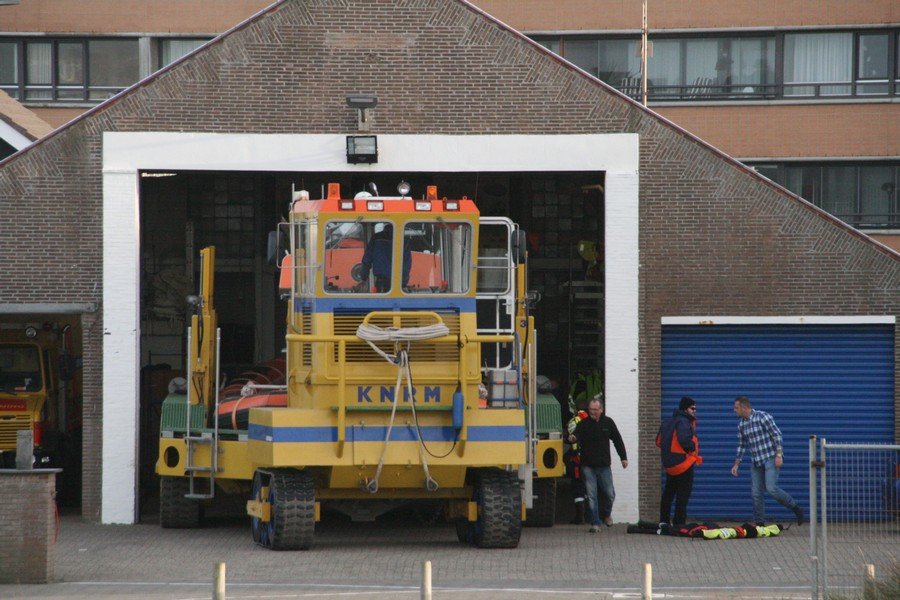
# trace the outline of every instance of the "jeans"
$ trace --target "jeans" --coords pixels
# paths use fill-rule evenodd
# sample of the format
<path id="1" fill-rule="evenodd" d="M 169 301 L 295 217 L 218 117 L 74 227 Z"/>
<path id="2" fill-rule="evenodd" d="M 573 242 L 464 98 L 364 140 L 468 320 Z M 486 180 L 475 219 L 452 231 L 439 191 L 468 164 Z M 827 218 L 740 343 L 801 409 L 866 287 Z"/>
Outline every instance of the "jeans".
<path id="1" fill-rule="evenodd" d="M 600 525 L 604 519 L 610 516 L 615 496 L 612 474 L 610 466 L 600 467 L 593 467 L 581 465 L 582 475 L 586 488 L 591 525 Z"/>
<path id="2" fill-rule="evenodd" d="M 773 456 L 760 466 L 751 465 L 750 471 L 751 475 L 753 510 L 754 521 L 758 523 L 765 522 L 765 515 L 764 492 L 766 492 L 782 505 L 789 509 L 793 510 L 797 505 L 796 501 L 787 493 L 778 486 L 779 469 L 775 467 L 775 460 Z"/>
<path id="3" fill-rule="evenodd" d="M 675 513 L 673 523 L 677 525 L 681 525 L 686 523 L 687 508 L 692 489 L 694 474 L 694 468 L 692 465 L 688 470 L 679 475 L 666 475 L 666 481 L 660 504 L 660 523 L 669 523 L 672 501 L 675 500 Z"/>

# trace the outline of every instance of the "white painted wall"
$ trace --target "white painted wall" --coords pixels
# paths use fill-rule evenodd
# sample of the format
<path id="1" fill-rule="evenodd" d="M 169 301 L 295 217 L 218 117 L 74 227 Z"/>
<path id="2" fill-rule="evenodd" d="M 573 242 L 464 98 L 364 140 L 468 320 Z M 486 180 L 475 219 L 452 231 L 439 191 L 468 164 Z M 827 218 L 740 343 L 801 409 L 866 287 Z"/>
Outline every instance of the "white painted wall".
<path id="1" fill-rule="evenodd" d="M 612 465 L 616 496 L 612 517 L 617 521 L 635 522 L 639 519 L 638 470 L 641 458 L 639 452 L 639 417 L 638 410 L 639 388 L 638 340 L 639 324 L 639 258 L 638 169 L 636 161 L 631 172 L 607 172 L 606 179 L 605 228 L 605 340 L 606 414 L 615 421 L 624 440 L 629 459 L 628 468 L 623 470 L 614 453 Z"/>
<path id="2" fill-rule="evenodd" d="M 140 170 L 399 172 L 495 172 L 606 171 L 606 349 L 616 348 L 615 356 L 606 356 L 608 412 L 617 422 L 628 447 L 631 464 L 626 472 L 615 472 L 617 497 L 614 519 L 635 520 L 638 515 L 638 373 L 637 366 L 638 326 L 638 136 L 634 134 L 562 135 L 378 135 L 379 161 L 372 165 L 347 165 L 345 134 L 299 135 L 223 134 L 196 133 L 110 132 L 103 135 L 104 219 L 104 322 L 102 523 L 132 523 L 136 521 L 137 441 L 139 393 L 139 223 L 138 176 Z"/>
<path id="3" fill-rule="evenodd" d="M 135 170 L 103 170 L 103 292 L 104 327 L 103 356 L 103 413 L 101 518 L 103 523 L 134 523 L 137 517 L 136 495 L 138 478 L 139 350 L 139 304 L 140 262 L 138 175 Z"/>

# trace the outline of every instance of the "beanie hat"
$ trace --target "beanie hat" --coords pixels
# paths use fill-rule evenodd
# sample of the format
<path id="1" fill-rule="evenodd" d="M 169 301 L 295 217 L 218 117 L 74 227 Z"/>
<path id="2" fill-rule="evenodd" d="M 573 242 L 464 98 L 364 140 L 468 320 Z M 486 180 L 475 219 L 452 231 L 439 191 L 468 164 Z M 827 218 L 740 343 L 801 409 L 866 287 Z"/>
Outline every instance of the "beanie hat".
<path id="1" fill-rule="evenodd" d="M 689 397 L 685 396 L 686 397 L 682 397 L 679 406 L 679 410 L 684 411 L 691 407 L 696 405 L 695 400 Z"/>

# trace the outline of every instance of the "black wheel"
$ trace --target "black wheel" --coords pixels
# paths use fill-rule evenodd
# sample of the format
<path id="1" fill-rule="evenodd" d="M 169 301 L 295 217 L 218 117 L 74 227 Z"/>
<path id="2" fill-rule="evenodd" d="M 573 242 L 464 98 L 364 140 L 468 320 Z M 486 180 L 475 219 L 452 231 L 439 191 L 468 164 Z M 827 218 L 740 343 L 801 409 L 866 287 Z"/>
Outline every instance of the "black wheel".
<path id="1" fill-rule="evenodd" d="M 315 493 L 314 482 L 311 474 L 305 471 L 277 471 L 272 473 L 269 483 L 269 500 L 271 504 L 271 520 L 269 524 L 270 546 L 273 550 L 307 550 L 312 546 L 315 524 Z"/>
<path id="2" fill-rule="evenodd" d="M 533 492 L 534 496 L 532 508 L 527 511 L 525 525 L 533 527 L 552 527 L 555 521 L 557 489 L 556 478 L 539 478 L 533 480 Z"/>
<path id="3" fill-rule="evenodd" d="M 476 487 L 475 500 L 478 504 L 478 520 L 474 527 L 473 540 L 476 546 L 483 548 L 514 548 L 518 545 L 522 529 L 521 512 L 521 494 L 516 473 L 487 468 L 481 473 Z"/>
<path id="4" fill-rule="evenodd" d="M 183 497 L 189 492 L 189 479 L 181 477 L 168 477 L 162 476 L 160 480 L 160 525 L 164 528 L 194 528 L 200 526 L 201 514 L 201 505 L 199 501 Z"/>

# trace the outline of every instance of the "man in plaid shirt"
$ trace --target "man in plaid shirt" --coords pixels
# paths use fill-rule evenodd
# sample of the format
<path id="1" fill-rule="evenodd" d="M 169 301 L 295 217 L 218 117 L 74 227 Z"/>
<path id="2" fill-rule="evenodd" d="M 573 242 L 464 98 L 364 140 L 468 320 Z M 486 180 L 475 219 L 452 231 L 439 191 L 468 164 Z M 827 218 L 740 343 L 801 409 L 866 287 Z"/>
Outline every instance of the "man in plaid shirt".
<path id="1" fill-rule="evenodd" d="M 794 513 L 798 524 L 802 524 L 804 517 L 803 510 L 792 497 L 778 486 L 779 471 L 783 463 L 782 435 L 772 416 L 765 412 L 752 409 L 749 399 L 743 395 L 734 401 L 734 411 L 741 419 L 738 425 L 738 440 L 737 455 L 731 471 L 732 475 L 736 477 L 745 449 L 749 449 L 751 457 L 751 478 L 754 522 L 758 525 L 764 525 L 765 518 L 764 492 L 768 492 L 774 499 Z"/>

